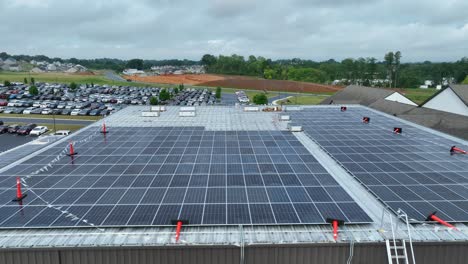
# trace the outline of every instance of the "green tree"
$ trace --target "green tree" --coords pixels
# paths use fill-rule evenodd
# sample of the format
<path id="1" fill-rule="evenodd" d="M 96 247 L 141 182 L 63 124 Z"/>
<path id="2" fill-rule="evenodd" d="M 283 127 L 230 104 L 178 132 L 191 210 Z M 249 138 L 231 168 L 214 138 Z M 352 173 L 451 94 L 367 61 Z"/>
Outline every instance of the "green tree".
<path id="1" fill-rule="evenodd" d="M 393 52 L 388 52 L 384 57 L 384 62 L 387 69 L 387 77 L 390 81 L 390 87 L 392 87 L 393 80 L 394 62 L 395 59 L 394 54 Z"/>
<path id="2" fill-rule="evenodd" d="M 126 63 L 126 67 L 132 69 L 142 70 L 143 68 L 144 63 L 142 59 L 131 59 Z"/>
<path id="3" fill-rule="evenodd" d="M 216 89 L 215 96 L 217 99 L 221 99 L 222 92 L 221 87 L 217 87 Z"/>
<path id="4" fill-rule="evenodd" d="M 71 82 L 69 86 L 70 90 L 75 91 L 77 89 L 78 85 L 74 82 Z"/>
<path id="5" fill-rule="evenodd" d="M 158 103 L 159 103 L 157 98 L 154 96 L 153 95 L 150 99 L 150 105 L 158 105 Z"/>
<path id="6" fill-rule="evenodd" d="M 180 88 L 176 87 L 174 89 L 174 94 L 178 94 L 179 93 L 179 89 Z"/>
<path id="7" fill-rule="evenodd" d="M 255 94 L 253 98 L 253 102 L 258 105 L 263 105 L 268 104 L 268 99 L 266 95 L 264 94 Z"/>
<path id="8" fill-rule="evenodd" d="M 30 83 L 33 84 L 35 84 L 35 80 L 34 77 L 31 77 L 30 79 Z"/>
<path id="9" fill-rule="evenodd" d="M 11 85 L 10 81 L 6 80 L 4 82 L 4 86 L 9 87 L 7 86 L 11 86 Z"/>
<path id="10" fill-rule="evenodd" d="M 185 87 L 184 88 L 184 84 L 180 84 L 179 87 L 179 91 L 183 91 Z"/>
<path id="11" fill-rule="evenodd" d="M 162 89 L 159 94 L 159 100 L 161 101 L 165 101 L 170 99 L 170 94 L 166 89 Z"/>
<path id="12" fill-rule="evenodd" d="M 397 78 L 400 65 L 400 60 L 402 56 L 400 51 L 396 51 L 394 55 L 394 72 L 395 78 L 394 85 L 395 89 L 397 85 Z"/>
<path id="13" fill-rule="evenodd" d="M 23 83 L 26 84 L 28 83 L 28 81 L 26 77 L 24 77 L 24 79 Z"/>
<path id="14" fill-rule="evenodd" d="M 34 85 L 33 85 L 29 87 L 29 94 L 33 95 L 34 96 L 38 95 L 39 93 L 38 88 Z"/>

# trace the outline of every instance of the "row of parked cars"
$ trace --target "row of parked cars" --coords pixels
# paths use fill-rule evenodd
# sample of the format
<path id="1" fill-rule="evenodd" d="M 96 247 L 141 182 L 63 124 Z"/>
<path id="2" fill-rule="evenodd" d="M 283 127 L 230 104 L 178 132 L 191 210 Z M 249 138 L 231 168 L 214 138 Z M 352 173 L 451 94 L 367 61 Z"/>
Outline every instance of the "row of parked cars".
<path id="1" fill-rule="evenodd" d="M 189 106 L 208 105 L 212 105 L 216 103 L 216 101 L 215 92 L 210 92 L 210 91 L 206 89 L 202 90 L 198 89 L 187 89 L 178 94 L 175 98 L 174 97 L 170 103 L 171 103 L 175 105 L 185 105 Z"/>
<path id="2" fill-rule="evenodd" d="M 29 124 L 21 126 L 16 124 L 10 125 L 5 125 L 3 121 L 0 121 L 0 134 L 4 134 L 7 133 L 11 134 L 24 135 L 39 136 L 47 132 L 48 132 L 48 128 L 45 126 L 38 126 L 35 124 Z"/>

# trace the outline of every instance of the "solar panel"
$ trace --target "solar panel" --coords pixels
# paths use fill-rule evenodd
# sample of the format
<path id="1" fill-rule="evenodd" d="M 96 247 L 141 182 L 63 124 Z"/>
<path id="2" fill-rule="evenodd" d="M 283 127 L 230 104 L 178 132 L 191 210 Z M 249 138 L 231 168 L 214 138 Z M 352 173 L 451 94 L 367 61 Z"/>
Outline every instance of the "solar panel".
<path id="1" fill-rule="evenodd" d="M 379 199 L 394 211 L 402 209 L 408 214 L 412 221 L 424 221 L 430 213 L 436 211 L 439 216 L 448 221 L 455 222 L 468 222 L 468 164 L 465 155 L 450 155 L 449 150 L 451 146 L 456 145 L 467 148 L 454 141 L 408 124 L 361 107 L 351 107 L 345 112 L 340 112 L 339 108 L 327 108 L 307 109 L 301 112 L 292 112 L 290 117 L 293 121 L 302 125 L 306 134 L 314 140 L 366 187 Z M 402 134 L 393 134 L 393 127 L 403 127 Z M 367 123 L 362 122 L 363 116 L 370 117 L 371 122 Z M 333 193 L 333 199 L 337 199 L 337 193 L 328 191 L 329 194 Z"/>
<path id="2" fill-rule="evenodd" d="M 202 127 L 178 127 L 144 128 L 115 127 L 105 136 L 87 130 L 74 136 L 75 149 L 79 154 L 73 157 L 63 156 L 45 170 L 25 180 L 30 189 L 21 206 L 10 201 L 14 195 L 14 175 L 29 175 L 55 159 L 66 147 L 65 143 L 49 149 L 0 175 L 0 227 L 62 227 L 95 225 L 100 226 L 159 226 L 172 225 L 171 220 L 180 219 L 188 220 L 190 225 L 227 225 L 326 224 L 325 218 L 338 218 L 350 223 L 368 223 L 372 221 L 368 216 L 291 133 L 284 131 L 207 131 Z"/>

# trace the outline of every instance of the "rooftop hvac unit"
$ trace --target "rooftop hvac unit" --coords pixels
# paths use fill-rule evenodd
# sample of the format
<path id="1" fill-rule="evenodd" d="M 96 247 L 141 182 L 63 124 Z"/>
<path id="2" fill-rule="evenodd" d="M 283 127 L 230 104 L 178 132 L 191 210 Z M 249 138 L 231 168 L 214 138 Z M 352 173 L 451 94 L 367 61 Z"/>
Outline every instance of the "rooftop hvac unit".
<path id="1" fill-rule="evenodd" d="M 195 117 L 196 115 L 197 114 L 193 111 L 194 112 L 186 111 L 180 111 L 179 114 L 180 117 Z"/>
<path id="2" fill-rule="evenodd" d="M 301 111 L 302 109 L 301 107 L 295 106 L 286 106 L 284 110 L 287 111 Z"/>
<path id="3" fill-rule="evenodd" d="M 247 106 L 245 107 L 244 108 L 244 112 L 257 112 L 259 111 L 259 107 Z"/>
<path id="4" fill-rule="evenodd" d="M 289 131 L 294 132 L 302 132 L 303 130 L 301 125 L 299 125 L 289 124 L 288 127 Z"/>
<path id="5" fill-rule="evenodd" d="M 160 113 L 161 112 L 141 112 L 141 116 L 144 117 L 159 117 Z"/>
<path id="6" fill-rule="evenodd" d="M 195 107 L 181 107 L 180 110 L 180 112 L 194 112 L 196 111 Z"/>
<path id="7" fill-rule="evenodd" d="M 162 112 L 166 111 L 166 107 L 164 106 L 151 106 L 150 111 L 155 112 Z"/>
<path id="8" fill-rule="evenodd" d="M 280 121 L 289 121 L 290 120 L 290 116 L 288 115 L 281 115 L 280 117 Z"/>

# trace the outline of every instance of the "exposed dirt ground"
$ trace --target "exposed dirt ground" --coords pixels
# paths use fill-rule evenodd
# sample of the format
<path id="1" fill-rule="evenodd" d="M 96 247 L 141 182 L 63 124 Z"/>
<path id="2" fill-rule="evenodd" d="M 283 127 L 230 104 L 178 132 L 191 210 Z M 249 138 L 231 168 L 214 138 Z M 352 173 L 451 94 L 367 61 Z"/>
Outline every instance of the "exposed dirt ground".
<path id="1" fill-rule="evenodd" d="M 167 75 L 142 77 L 134 76 L 125 76 L 124 79 L 131 79 L 135 81 L 153 83 L 176 84 L 186 84 L 203 86 L 218 87 L 216 86 L 243 89 L 249 89 L 273 91 L 304 92 L 316 92 L 320 93 L 327 92 L 335 92 L 343 89 L 343 87 L 311 83 L 279 80 L 268 80 L 242 76 L 231 76 L 207 74 L 193 75 L 195 74 L 188 74 L 184 75 Z"/>

